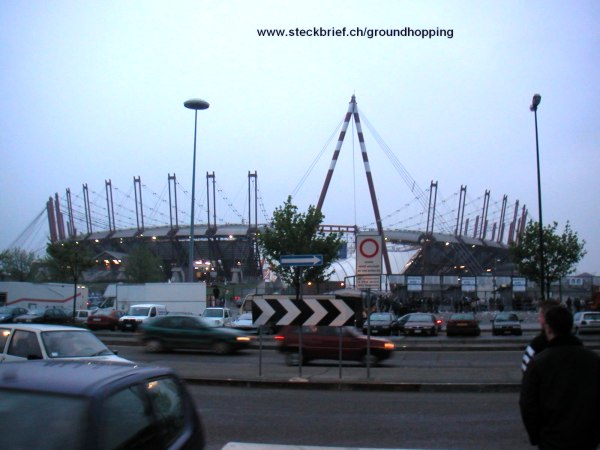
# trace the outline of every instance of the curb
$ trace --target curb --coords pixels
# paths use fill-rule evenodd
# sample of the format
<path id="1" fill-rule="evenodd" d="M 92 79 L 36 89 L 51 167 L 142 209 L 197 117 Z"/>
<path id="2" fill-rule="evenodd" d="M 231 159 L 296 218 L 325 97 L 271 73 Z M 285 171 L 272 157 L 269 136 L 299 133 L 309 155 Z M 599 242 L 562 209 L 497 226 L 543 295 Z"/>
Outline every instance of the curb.
<path id="1" fill-rule="evenodd" d="M 332 390 L 337 391 L 372 391 L 395 392 L 433 392 L 448 393 L 452 392 L 473 393 L 515 393 L 520 391 L 520 384 L 516 383 L 390 383 L 366 380 L 356 381 L 311 381 L 307 379 L 294 378 L 287 380 L 236 379 L 218 379 L 183 377 L 187 384 L 192 385 L 219 386 L 227 386 L 253 388 L 278 389 Z"/>

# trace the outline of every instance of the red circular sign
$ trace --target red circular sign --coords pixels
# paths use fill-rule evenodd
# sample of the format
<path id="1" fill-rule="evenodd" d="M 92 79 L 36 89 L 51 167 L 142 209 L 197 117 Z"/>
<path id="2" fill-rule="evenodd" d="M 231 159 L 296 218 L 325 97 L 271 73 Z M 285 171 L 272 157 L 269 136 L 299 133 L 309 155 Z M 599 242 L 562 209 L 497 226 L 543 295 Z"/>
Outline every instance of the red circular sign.
<path id="1" fill-rule="evenodd" d="M 361 242 L 359 246 L 359 250 L 362 256 L 366 258 L 371 258 L 375 256 L 379 253 L 379 244 L 375 239 L 367 238 Z"/>

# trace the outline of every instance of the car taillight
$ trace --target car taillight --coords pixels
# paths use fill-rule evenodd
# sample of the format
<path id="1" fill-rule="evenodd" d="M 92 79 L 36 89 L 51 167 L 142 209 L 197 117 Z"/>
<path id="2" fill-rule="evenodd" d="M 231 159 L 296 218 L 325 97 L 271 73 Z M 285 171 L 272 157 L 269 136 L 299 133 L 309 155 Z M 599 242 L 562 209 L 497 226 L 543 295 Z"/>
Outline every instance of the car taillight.
<path id="1" fill-rule="evenodd" d="M 274 338 L 274 340 L 279 341 L 283 341 L 285 339 L 284 336 L 280 335 L 275 335 Z"/>
<path id="2" fill-rule="evenodd" d="M 438 325 L 442 324 L 442 320 L 440 319 L 438 319 L 434 322 Z"/>
<path id="3" fill-rule="evenodd" d="M 390 342 L 386 342 L 384 345 L 384 348 L 387 350 L 393 350 L 395 348 L 395 344 Z"/>

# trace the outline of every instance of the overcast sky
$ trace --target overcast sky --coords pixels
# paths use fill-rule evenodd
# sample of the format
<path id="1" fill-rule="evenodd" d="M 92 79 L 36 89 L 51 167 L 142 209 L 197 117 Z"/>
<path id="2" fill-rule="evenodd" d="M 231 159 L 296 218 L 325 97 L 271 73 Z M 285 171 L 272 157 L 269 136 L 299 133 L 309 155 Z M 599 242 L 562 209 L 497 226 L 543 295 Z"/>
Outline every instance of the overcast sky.
<path id="1" fill-rule="evenodd" d="M 112 180 L 117 228 L 135 227 L 134 177 L 141 177 L 146 225 L 168 224 L 168 175 L 177 175 L 180 223 L 189 223 L 194 121 L 194 112 L 183 107 L 183 101 L 196 97 L 210 102 L 210 109 L 198 113 L 197 223 L 206 222 L 206 172 L 216 173 L 218 223 L 239 223 L 248 216 L 247 173 L 257 171 L 261 223 L 290 195 L 301 210 L 317 202 L 351 96 L 356 95 L 381 214 L 386 228 L 426 228 L 426 214 L 414 195 L 438 181 L 438 211 L 444 218 L 436 219 L 436 231 L 453 231 L 460 187 L 467 186 L 467 214 L 480 214 L 485 190 L 490 190 L 490 222 L 497 219 L 504 194 L 512 216 L 516 200 L 529 211 L 528 219 L 538 220 L 534 114 L 528 109 L 534 93 L 542 94 L 538 115 L 544 223 L 558 222 L 561 233 L 567 221 L 586 243 L 587 254 L 577 272 L 600 273 L 599 149 L 600 137 L 600 1 L 266 1 L 11 1 L 0 3 L 0 250 L 14 245 L 43 250 L 48 235 L 45 217 L 37 220 L 49 197 L 71 190 L 75 209 L 83 211 L 82 184 L 88 184 L 96 232 L 107 222 L 105 180 Z M 374 219 L 354 125 L 350 125 L 324 205 L 325 223 L 373 227 Z M 315 29 L 347 36 L 290 36 L 290 31 L 314 34 Z M 286 30 L 287 37 L 258 36 L 261 29 Z M 397 29 L 410 36 L 372 36 L 376 31 Z M 421 30 L 433 30 L 437 36 L 423 37 Z M 352 36 L 358 28 L 371 36 Z"/>

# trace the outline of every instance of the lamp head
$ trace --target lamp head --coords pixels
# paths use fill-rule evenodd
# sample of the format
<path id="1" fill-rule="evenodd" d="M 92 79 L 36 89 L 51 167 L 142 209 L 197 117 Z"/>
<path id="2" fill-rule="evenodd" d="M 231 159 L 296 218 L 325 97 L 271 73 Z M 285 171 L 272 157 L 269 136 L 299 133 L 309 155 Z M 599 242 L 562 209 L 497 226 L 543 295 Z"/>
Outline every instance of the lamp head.
<path id="1" fill-rule="evenodd" d="M 189 109 L 197 110 L 201 110 L 208 109 L 209 107 L 209 103 L 203 100 L 199 99 L 191 99 L 189 100 L 184 102 L 184 106 Z"/>
<path id="2" fill-rule="evenodd" d="M 537 111 L 537 108 L 541 101 L 541 95 L 537 94 L 536 93 L 533 97 L 531 107 L 530 105 L 530 110 L 533 111 Z"/>

